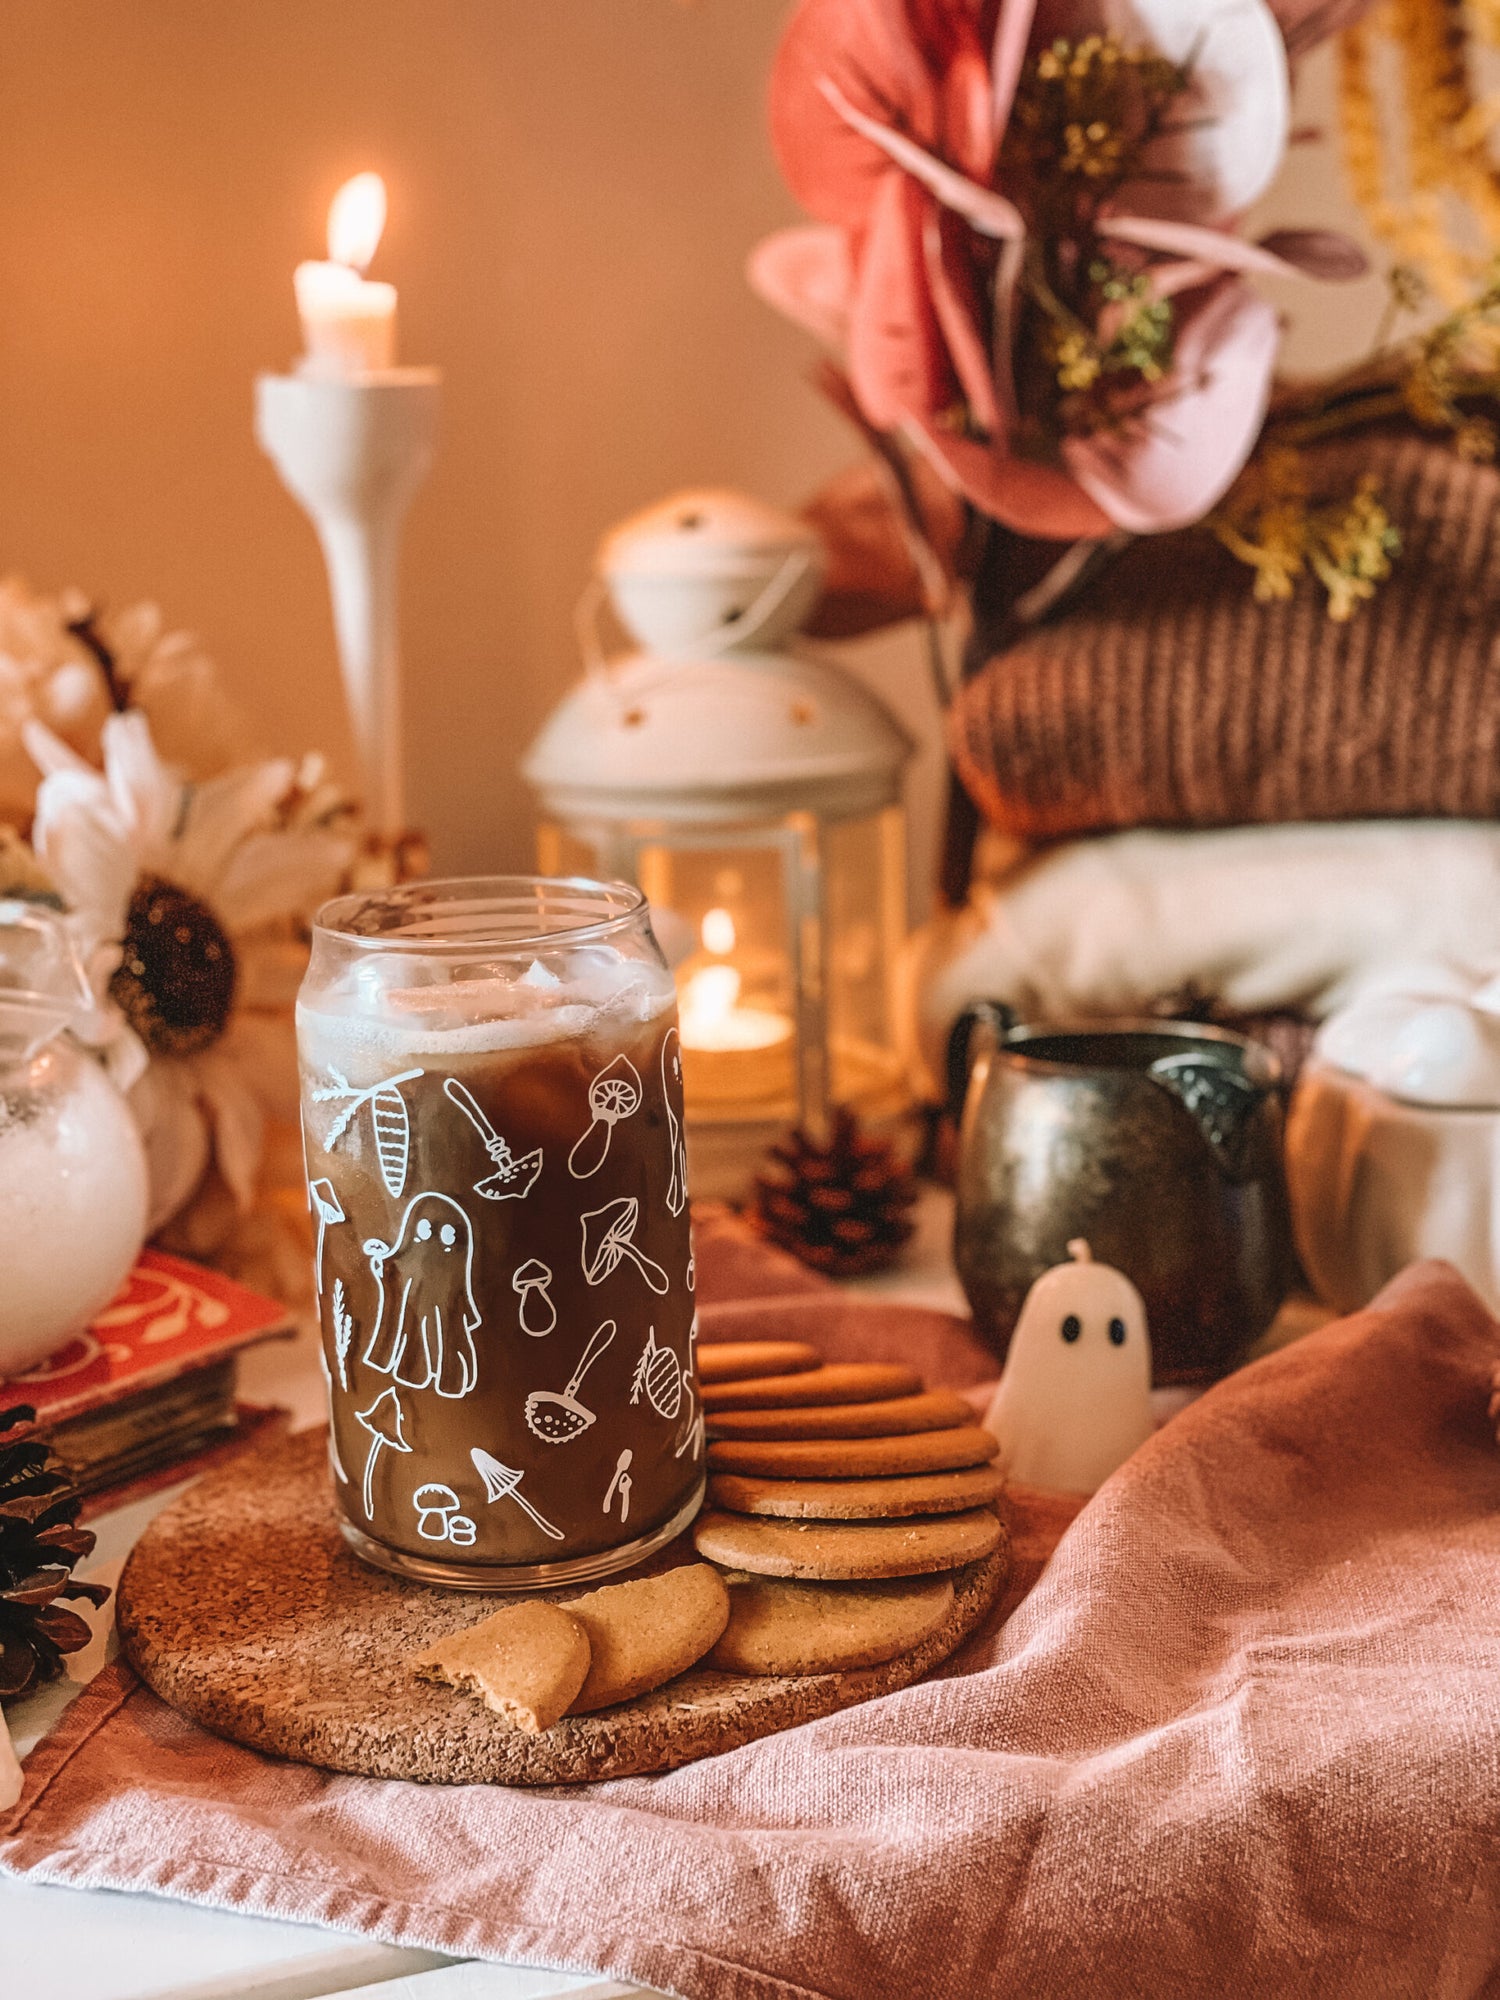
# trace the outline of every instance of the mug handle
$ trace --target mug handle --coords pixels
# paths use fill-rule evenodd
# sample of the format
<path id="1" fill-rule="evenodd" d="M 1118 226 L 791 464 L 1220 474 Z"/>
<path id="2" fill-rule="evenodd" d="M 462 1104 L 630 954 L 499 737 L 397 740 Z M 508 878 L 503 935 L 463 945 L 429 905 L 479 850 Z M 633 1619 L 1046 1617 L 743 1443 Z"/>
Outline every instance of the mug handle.
<path id="1" fill-rule="evenodd" d="M 1001 1045 L 1018 1023 L 1018 1017 L 1008 1005 L 998 1000 L 978 1000 L 967 1006 L 957 1018 L 949 1034 L 946 1055 L 947 1108 L 955 1118 L 961 1117 L 967 1092 L 971 1063 L 971 1049 L 976 1028 L 985 1030 L 991 1048 Z"/>

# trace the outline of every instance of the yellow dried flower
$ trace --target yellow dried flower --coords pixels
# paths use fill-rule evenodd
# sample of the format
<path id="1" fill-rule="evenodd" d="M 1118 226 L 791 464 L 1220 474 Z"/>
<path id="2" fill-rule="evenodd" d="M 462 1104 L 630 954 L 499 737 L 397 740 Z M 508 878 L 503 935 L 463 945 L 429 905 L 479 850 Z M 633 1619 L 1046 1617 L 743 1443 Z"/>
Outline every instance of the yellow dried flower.
<path id="1" fill-rule="evenodd" d="M 1309 561 L 1328 594 L 1328 616 L 1336 622 L 1347 622 L 1360 603 L 1372 597 L 1378 584 L 1390 575 L 1393 555 L 1399 551 L 1400 539 L 1380 498 L 1373 478 L 1366 476 L 1345 509 L 1322 509 L 1310 524 Z"/>
<path id="2" fill-rule="evenodd" d="M 1063 172 L 1080 172 L 1091 179 L 1117 174 L 1127 145 L 1125 135 L 1098 118 L 1084 126 L 1076 122 L 1069 123 L 1063 130 L 1063 154 L 1060 163 Z"/>
<path id="3" fill-rule="evenodd" d="M 1106 183 L 1124 179 L 1168 102 L 1187 87 L 1188 71 L 1149 50 L 1129 48 L 1115 36 L 1092 34 L 1075 43 L 1058 38 L 1035 57 L 1021 78 L 1006 139 L 1011 160 L 1030 168 L 1044 197 L 1051 181 L 1061 174 Z"/>
<path id="4" fill-rule="evenodd" d="M 1224 504 L 1209 519 L 1209 526 L 1226 548 L 1255 572 L 1254 595 L 1261 602 L 1290 599 L 1296 580 L 1310 568 L 1325 588 L 1329 618 L 1344 623 L 1388 575 L 1400 540 L 1371 479 L 1364 479 L 1349 500 L 1312 508 L 1306 500 L 1306 470 L 1299 453 L 1284 446 L 1267 446 L 1251 463 Z"/>
<path id="5" fill-rule="evenodd" d="M 1442 301 L 1455 308 L 1471 288 L 1480 259 L 1473 240 L 1500 241 L 1500 181 L 1486 149 L 1498 107 L 1491 101 L 1477 103 L 1470 88 L 1469 36 L 1500 39 L 1500 4 L 1495 0 L 1388 0 L 1378 13 L 1345 31 L 1339 46 L 1339 97 L 1345 170 L 1354 196 L 1375 234 L 1402 258 L 1420 269 Z M 1377 40 L 1383 41 L 1381 69 L 1396 81 L 1395 106 L 1379 106 L 1373 81 Z"/>
<path id="6" fill-rule="evenodd" d="M 1048 351 L 1058 385 L 1064 392 L 1079 392 L 1089 390 L 1098 379 L 1102 367 L 1097 346 L 1082 329 L 1051 328 L 1047 340 Z"/>

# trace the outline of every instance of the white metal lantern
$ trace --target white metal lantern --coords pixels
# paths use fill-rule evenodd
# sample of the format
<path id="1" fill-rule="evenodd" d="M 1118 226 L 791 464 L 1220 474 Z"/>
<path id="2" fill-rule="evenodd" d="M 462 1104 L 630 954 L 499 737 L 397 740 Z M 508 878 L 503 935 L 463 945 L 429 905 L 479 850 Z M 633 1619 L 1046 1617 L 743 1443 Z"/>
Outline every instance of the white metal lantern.
<path id="1" fill-rule="evenodd" d="M 602 874 L 634 880 L 650 898 L 660 940 L 677 971 L 688 1122 L 698 1191 L 725 1192 L 766 1137 L 795 1121 L 816 1129 L 835 1103 L 879 1119 L 906 1102 L 890 981 L 905 928 L 905 830 L 899 795 L 912 744 L 888 709 L 846 673 L 790 643 L 819 593 L 823 560 L 817 536 L 802 520 L 730 491 L 682 492 L 630 518 L 606 538 L 580 620 L 590 671 L 548 719 L 522 764 L 544 807 L 539 856 L 545 872 Z M 595 636 L 599 601 L 606 593 L 640 649 L 606 661 Z"/>

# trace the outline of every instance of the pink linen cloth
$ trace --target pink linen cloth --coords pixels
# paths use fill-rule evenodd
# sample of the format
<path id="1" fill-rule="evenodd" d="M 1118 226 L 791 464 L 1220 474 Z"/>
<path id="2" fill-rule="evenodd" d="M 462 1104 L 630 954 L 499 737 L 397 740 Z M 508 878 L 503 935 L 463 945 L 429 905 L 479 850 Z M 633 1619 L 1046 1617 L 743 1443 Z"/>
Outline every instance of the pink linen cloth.
<path id="1" fill-rule="evenodd" d="M 923 1685 L 673 1773 L 574 1790 L 449 1789 L 343 1777 L 276 1762 L 217 1740 L 170 1712 L 120 1667 L 107 1670 L 31 1758 L 23 1801 L 0 1829 L 0 1865 L 37 1881 L 149 1891 L 450 1952 L 630 1977 L 696 2000 L 971 2000 L 971 1996 L 1312 1996 L 1327 2000 L 1447 2000 L 1500 1993 L 1500 1456 L 1484 1412 L 1500 1329 L 1453 1271 L 1428 1265 L 1405 1273 L 1370 1308 L 1240 1372 L 1161 1430 L 1083 1509 L 1022 1608 Z M 903 1351 L 936 1379 L 974 1380 L 986 1364 L 957 1320 L 850 1301 L 756 1256 L 717 1223 L 700 1240 L 705 1332 L 804 1337 L 831 1354 Z M 783 1284 L 763 1305 L 732 1301 L 759 1272 Z"/>

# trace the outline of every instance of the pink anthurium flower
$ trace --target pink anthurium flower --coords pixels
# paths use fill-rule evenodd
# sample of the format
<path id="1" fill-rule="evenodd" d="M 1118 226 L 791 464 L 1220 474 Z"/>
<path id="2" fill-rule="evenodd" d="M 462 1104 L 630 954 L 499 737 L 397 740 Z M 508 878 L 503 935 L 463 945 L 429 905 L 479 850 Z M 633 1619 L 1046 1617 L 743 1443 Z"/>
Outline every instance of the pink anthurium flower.
<path id="1" fill-rule="evenodd" d="M 1286 51 L 1268 0 L 801 0 L 780 47 L 770 86 L 772 135 L 790 186 L 821 226 L 783 231 L 757 249 L 751 279 L 765 298 L 847 353 L 850 385 L 863 414 L 880 430 L 904 430 L 956 488 L 981 510 L 1030 534 L 1070 537 L 1175 526 L 1212 506 L 1237 474 L 1260 428 L 1276 346 L 1275 316 L 1240 281 L 1241 274 L 1354 276 L 1359 253 L 1325 231 L 1288 231 L 1257 245 L 1234 233 L 1234 219 L 1264 191 L 1283 154 L 1289 120 Z M 1171 360 L 1139 393 L 1115 396 L 1097 430 L 1062 437 L 1048 460 L 1018 449 L 1016 359 L 1030 218 L 1026 185 L 1009 185 L 1003 142 L 1029 54 L 1093 35 L 1149 49 L 1183 68 L 1188 83 L 1124 180 L 1100 205 L 1091 230 L 1143 304 L 1176 300 Z M 1099 312 L 1095 337 L 1108 343 L 1136 309 L 1115 299 Z"/>
<path id="2" fill-rule="evenodd" d="M 1273 307 L 1231 278 L 1205 289 L 1181 319 L 1169 387 L 1117 434 L 1103 432 L 1062 442 L 1062 457 L 1074 479 L 1116 526 L 1139 534 L 1190 526 L 1214 506 L 1253 448 L 1264 419 L 1279 341 L 1279 324 Z"/>

